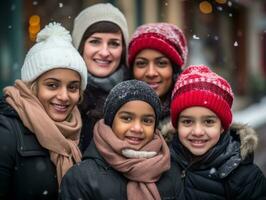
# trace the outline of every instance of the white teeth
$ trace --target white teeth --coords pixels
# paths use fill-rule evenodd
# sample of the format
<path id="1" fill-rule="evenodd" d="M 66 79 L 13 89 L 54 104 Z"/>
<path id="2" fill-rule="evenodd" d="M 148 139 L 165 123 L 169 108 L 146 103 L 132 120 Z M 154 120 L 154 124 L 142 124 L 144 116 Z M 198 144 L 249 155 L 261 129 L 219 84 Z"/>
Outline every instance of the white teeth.
<path id="1" fill-rule="evenodd" d="M 96 58 L 95 62 L 101 64 L 109 64 L 109 61 L 105 60 L 97 60 Z"/>

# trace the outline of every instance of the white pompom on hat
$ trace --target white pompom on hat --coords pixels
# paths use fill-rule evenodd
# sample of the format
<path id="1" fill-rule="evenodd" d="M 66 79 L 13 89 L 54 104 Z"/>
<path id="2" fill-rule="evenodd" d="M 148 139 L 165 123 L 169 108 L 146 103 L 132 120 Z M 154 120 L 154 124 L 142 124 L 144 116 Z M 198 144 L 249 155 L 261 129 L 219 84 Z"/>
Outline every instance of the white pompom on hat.
<path id="1" fill-rule="evenodd" d="M 21 71 L 21 81 L 31 82 L 37 79 L 41 75 L 46 72 L 53 69 L 60 68 L 65 68 L 70 69 L 76 71 L 80 74 L 81 80 L 81 89 L 85 90 L 87 83 L 87 70 L 86 65 L 83 59 L 75 48 L 72 44 L 72 39 L 70 34 L 68 30 L 67 30 L 58 23 L 54 22 L 49 24 L 38 33 L 36 41 L 37 42 L 28 52 L 24 61 Z"/>

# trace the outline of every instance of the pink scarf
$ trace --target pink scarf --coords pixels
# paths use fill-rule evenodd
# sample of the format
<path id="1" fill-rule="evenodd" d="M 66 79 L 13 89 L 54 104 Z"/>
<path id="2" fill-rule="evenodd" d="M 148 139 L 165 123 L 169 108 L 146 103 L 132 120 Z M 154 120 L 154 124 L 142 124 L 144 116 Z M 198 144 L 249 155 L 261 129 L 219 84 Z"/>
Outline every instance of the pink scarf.
<path id="1" fill-rule="evenodd" d="M 80 114 L 76 106 L 71 113 L 71 118 L 69 121 L 57 122 L 53 121 L 47 114 L 42 105 L 38 99 L 26 85 L 25 83 L 20 80 L 16 80 L 15 85 L 4 88 L 4 93 L 6 97 L 6 100 L 17 112 L 24 125 L 34 134 L 35 134 L 40 144 L 45 148 L 49 150 L 50 154 L 50 159 L 56 165 L 58 183 L 60 184 L 61 180 L 63 176 L 67 171 L 74 164 L 73 160 L 78 163 L 81 159 L 81 154 L 79 149 L 77 145 L 79 141 L 80 130 L 82 125 Z"/>
<path id="2" fill-rule="evenodd" d="M 154 133 L 154 137 L 153 140 L 140 149 L 137 149 L 132 145 L 125 141 L 120 140 L 112 131 L 110 127 L 104 124 L 103 120 L 99 120 L 96 124 L 94 128 L 94 141 L 99 152 L 110 165 L 115 169 L 120 172 L 129 179 L 127 186 L 127 194 L 128 200 L 140 200 L 138 199 L 152 200 L 156 199 L 157 200 L 161 199 L 156 184 L 155 184 L 159 179 L 162 173 L 166 171 L 170 168 L 170 155 L 168 147 L 163 138 L 159 132 Z M 157 154 L 155 156 L 147 158 L 128 158 L 122 155 L 122 151 L 126 149 L 131 149 L 135 151 L 140 151 L 144 153 L 156 152 Z"/>

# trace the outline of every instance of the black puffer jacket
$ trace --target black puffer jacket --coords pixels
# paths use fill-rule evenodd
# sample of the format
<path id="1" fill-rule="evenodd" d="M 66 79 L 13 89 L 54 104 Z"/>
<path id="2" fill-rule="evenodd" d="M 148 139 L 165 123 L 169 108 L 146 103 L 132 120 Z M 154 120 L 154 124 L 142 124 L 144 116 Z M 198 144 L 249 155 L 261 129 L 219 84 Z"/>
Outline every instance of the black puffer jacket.
<path id="1" fill-rule="evenodd" d="M 189 156 L 189 152 L 183 148 L 177 138 L 174 138 L 171 148 L 172 159 L 179 164 L 182 170 L 182 178 L 184 186 L 184 192 L 186 199 L 191 200 L 199 199 L 218 200 L 230 199 L 235 200 L 245 200 L 243 199 L 251 200 L 266 199 L 266 181 L 265 177 L 261 171 L 253 162 L 253 155 L 254 147 L 257 142 L 257 138 L 252 129 L 237 125 L 236 127 L 232 127 L 229 132 L 222 135 L 217 145 L 201 158 L 193 159 Z"/>
<path id="2" fill-rule="evenodd" d="M 97 150 L 94 142 L 92 142 L 89 147 L 86 151 L 82 162 L 72 167 L 63 178 L 61 185 L 60 198 L 62 200 L 77 200 L 75 199 L 98 200 L 127 200 L 127 192 L 126 188 L 128 180 L 120 173 L 114 170 L 101 156 Z M 184 199 L 180 180 L 180 172 L 176 164 L 174 162 L 171 168 L 168 172 L 164 173 L 160 179 L 157 183 L 158 189 L 161 195 L 161 198 L 166 200 L 177 199 Z"/>
<path id="3" fill-rule="evenodd" d="M 54 165 L 50 160 L 50 156 L 48 151 L 42 147 L 40 145 L 36 138 L 22 123 L 14 109 L 7 104 L 1 98 L 0 103 L 0 176 L 0 200 L 50 200 L 57 199 L 58 195 L 58 185 L 56 175 L 56 170 Z"/>

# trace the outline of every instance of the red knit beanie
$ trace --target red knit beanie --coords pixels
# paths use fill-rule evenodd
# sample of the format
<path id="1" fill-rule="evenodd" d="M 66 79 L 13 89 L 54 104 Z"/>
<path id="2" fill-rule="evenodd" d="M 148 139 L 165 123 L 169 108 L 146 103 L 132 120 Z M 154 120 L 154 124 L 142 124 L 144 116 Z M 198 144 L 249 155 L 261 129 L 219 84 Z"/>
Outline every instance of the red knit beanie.
<path id="1" fill-rule="evenodd" d="M 151 23 L 149 24 L 145 24 L 137 28 L 133 35 L 129 44 L 128 54 L 128 60 L 129 66 L 132 66 L 136 56 L 140 51 L 147 48 L 156 50 L 162 53 L 175 63 L 182 69 L 186 62 L 188 49 L 187 48 L 187 42 L 185 36 L 181 30 L 176 26 L 172 24 L 166 23 Z"/>
<path id="2" fill-rule="evenodd" d="M 183 71 L 178 78 L 176 82 L 172 93 L 171 112 L 171 118 L 173 126 L 177 128 L 177 121 L 180 113 L 185 109 L 189 107 L 198 106 L 206 107 L 214 112 L 218 116 L 222 123 L 224 129 L 227 130 L 232 122 L 232 113 L 231 108 L 233 101 L 234 96 L 230 84 L 226 80 L 212 71 L 206 66 L 203 66 L 190 66 Z"/>

